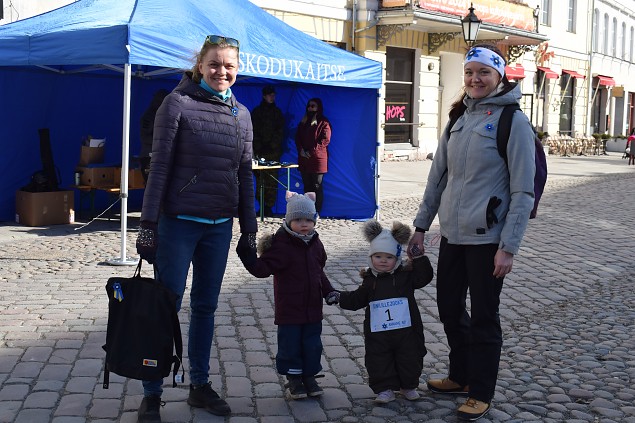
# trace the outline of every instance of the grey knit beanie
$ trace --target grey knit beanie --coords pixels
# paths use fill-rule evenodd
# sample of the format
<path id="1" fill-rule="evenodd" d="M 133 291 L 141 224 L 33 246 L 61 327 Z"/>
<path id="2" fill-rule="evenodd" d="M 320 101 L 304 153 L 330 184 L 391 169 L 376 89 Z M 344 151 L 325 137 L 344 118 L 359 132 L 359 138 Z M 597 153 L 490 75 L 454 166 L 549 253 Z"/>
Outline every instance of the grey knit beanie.
<path id="1" fill-rule="evenodd" d="M 287 191 L 286 195 L 287 205 L 285 220 L 288 226 L 294 219 L 306 218 L 316 222 L 317 220 L 317 214 L 315 206 L 315 193 L 313 192 L 305 193 L 304 195 L 293 192 Z"/>

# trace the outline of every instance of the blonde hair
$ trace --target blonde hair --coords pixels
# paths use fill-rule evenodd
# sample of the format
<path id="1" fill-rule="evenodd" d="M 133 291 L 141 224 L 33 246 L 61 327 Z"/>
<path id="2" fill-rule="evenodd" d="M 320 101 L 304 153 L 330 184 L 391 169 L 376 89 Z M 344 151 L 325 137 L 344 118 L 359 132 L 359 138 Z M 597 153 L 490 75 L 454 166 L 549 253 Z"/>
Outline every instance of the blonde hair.
<path id="1" fill-rule="evenodd" d="M 199 66 L 202 62 L 202 59 L 207 53 L 211 48 L 216 48 L 223 49 L 228 48 L 235 49 L 237 53 L 240 50 L 236 47 L 228 44 L 224 41 L 217 44 L 213 44 L 209 42 L 204 42 L 199 52 L 195 55 L 193 59 L 195 63 L 191 70 L 192 72 L 192 81 L 199 84 L 202 78 L 202 75 L 199 70 Z"/>

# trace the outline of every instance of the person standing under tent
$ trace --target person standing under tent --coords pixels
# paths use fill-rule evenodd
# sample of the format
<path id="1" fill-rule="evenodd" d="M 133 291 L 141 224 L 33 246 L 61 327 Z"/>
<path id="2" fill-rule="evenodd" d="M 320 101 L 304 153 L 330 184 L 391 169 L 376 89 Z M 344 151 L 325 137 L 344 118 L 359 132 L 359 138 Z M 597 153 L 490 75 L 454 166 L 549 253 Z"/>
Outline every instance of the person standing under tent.
<path id="1" fill-rule="evenodd" d="M 285 121 L 282 111 L 276 106 L 275 101 L 276 95 L 275 88 L 271 85 L 267 85 L 262 90 L 262 102 L 252 110 L 251 115 L 253 130 L 253 157 L 256 159 L 263 159 L 268 162 L 279 162 L 283 151 L 284 131 Z M 264 208 L 264 216 L 272 216 L 272 208 L 276 202 L 278 183 L 268 175 L 262 174 L 265 171 L 255 172 L 257 189 L 260 189 L 261 183 L 264 183 L 264 204 L 259 205 Z"/>
<path id="2" fill-rule="evenodd" d="M 301 121 L 298 126 L 295 141 L 297 149 L 299 170 L 301 174 L 305 192 L 316 192 L 316 209 L 319 215 L 322 209 L 324 197 L 323 188 L 323 178 L 328 170 L 328 148 L 331 138 L 332 130 L 330 122 L 323 114 L 323 104 L 321 98 L 312 98 L 307 102 L 306 111 Z"/>
<path id="3" fill-rule="evenodd" d="M 150 104 L 143 114 L 140 121 L 140 135 L 141 149 L 139 155 L 139 159 L 142 176 L 146 185 L 147 183 L 150 166 L 152 147 L 154 127 L 155 116 L 158 109 L 169 92 L 164 89 L 160 89 L 155 92 Z"/>

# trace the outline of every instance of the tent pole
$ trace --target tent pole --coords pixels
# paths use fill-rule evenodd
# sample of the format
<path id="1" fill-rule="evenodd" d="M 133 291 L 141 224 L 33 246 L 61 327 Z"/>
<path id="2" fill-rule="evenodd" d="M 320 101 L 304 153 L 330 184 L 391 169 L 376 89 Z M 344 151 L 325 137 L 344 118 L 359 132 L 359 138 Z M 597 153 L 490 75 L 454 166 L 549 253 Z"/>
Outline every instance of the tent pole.
<path id="1" fill-rule="evenodd" d="M 376 207 L 375 216 L 376 220 L 380 221 L 380 164 L 381 160 L 380 153 L 380 144 L 379 139 L 380 123 L 378 118 L 376 128 L 376 150 L 375 173 L 375 197 Z M 377 105 L 376 110 L 380 110 L 379 109 L 380 96 L 378 92 L 377 99 Z"/>
<path id="2" fill-rule="evenodd" d="M 126 257 L 127 225 L 127 209 L 128 187 L 129 163 L 129 156 L 130 102 L 131 78 L 131 64 L 124 64 L 124 91 L 123 118 L 122 141 L 122 154 L 121 177 L 120 193 L 121 209 L 120 219 L 121 225 L 121 256 L 105 262 L 111 265 L 135 265 L 139 261 Z"/>

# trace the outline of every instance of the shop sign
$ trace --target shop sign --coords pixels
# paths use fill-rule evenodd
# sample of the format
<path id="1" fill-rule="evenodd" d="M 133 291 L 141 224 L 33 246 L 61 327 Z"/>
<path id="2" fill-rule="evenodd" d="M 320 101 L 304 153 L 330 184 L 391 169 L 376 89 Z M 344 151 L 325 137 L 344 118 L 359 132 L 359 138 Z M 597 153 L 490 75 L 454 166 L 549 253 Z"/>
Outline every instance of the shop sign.
<path id="1" fill-rule="evenodd" d="M 535 20 L 533 16 L 533 10 L 528 6 L 510 3 L 500 0 L 479 0 L 474 12 L 479 18 L 485 22 L 507 26 L 529 31 L 535 31 Z M 461 17 L 467 15 L 469 7 L 473 2 L 470 0 L 419 0 L 419 8 L 432 11 L 455 15 Z"/>
<path id="2" fill-rule="evenodd" d="M 410 104 L 403 102 L 387 102 L 385 112 L 385 121 L 388 123 L 406 123 L 410 114 Z"/>

